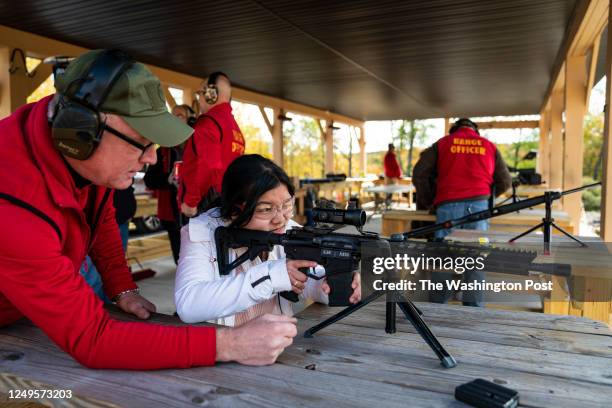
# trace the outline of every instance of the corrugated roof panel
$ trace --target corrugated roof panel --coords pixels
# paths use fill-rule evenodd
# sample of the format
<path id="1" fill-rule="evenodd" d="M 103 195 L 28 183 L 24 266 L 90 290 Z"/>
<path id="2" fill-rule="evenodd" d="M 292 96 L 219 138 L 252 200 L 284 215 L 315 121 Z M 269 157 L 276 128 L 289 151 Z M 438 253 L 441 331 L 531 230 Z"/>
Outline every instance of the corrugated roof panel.
<path id="1" fill-rule="evenodd" d="M 203 1 L 71 1 L 40 0 L 0 4 L 0 24 L 90 48 L 115 47 L 124 49 L 145 62 L 202 77 L 213 70 L 225 70 L 236 84 L 264 93 L 363 119 L 420 118 L 446 116 L 477 116 L 537 113 L 576 0 L 461 0 L 401 1 L 341 0 L 333 2 L 316 0 Z"/>

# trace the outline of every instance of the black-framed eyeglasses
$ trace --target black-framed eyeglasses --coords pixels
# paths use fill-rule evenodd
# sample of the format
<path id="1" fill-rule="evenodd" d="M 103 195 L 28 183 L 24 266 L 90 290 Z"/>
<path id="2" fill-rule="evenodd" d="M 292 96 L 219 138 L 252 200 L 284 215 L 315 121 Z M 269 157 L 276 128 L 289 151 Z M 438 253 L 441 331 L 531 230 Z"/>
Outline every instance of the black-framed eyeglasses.
<path id="1" fill-rule="evenodd" d="M 103 123 L 102 126 L 104 130 L 108 131 L 117 137 L 137 148 L 141 150 L 142 152 L 139 158 L 139 161 L 144 156 L 148 149 L 152 147 L 156 150 L 156 144 L 152 142 L 146 145 L 144 145 L 138 142 L 119 131 L 113 128 L 105 123 Z"/>

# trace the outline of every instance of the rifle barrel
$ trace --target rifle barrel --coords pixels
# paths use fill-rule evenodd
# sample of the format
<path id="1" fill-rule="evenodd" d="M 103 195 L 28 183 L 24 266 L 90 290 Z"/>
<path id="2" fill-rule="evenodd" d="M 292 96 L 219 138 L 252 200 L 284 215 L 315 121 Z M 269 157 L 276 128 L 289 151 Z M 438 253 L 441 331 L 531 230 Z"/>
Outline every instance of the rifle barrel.
<path id="1" fill-rule="evenodd" d="M 491 218 L 539 205 L 545 202 L 547 195 L 545 194 L 539 196 L 496 207 L 471 214 L 455 219 L 419 228 L 403 233 L 404 239 L 422 236 L 440 230 L 454 227 L 469 223 Z M 598 182 L 562 192 L 548 192 L 553 200 L 558 199 L 565 195 L 602 184 Z"/>
<path id="2" fill-rule="evenodd" d="M 568 190 L 561 192 L 561 195 L 565 195 L 580 191 L 586 189 L 597 186 L 597 185 L 601 185 L 601 182 L 598 182 L 594 183 L 586 185 L 569 190 Z"/>

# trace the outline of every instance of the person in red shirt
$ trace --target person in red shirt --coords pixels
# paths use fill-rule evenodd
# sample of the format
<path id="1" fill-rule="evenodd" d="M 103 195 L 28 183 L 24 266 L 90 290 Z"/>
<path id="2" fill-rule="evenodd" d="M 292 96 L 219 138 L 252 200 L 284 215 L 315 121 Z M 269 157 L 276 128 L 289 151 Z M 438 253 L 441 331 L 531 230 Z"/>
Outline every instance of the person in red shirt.
<path id="1" fill-rule="evenodd" d="M 388 146 L 388 150 L 384 157 L 384 164 L 385 184 L 389 185 L 392 184 L 397 184 L 401 175 L 401 169 L 396 156 L 394 146 L 391 142 Z M 388 206 L 391 204 L 392 194 L 387 194 L 386 199 L 386 205 Z"/>
<path id="2" fill-rule="evenodd" d="M 246 364 L 272 364 L 296 334 L 295 319 L 268 315 L 235 329 L 186 326 L 173 327 L 139 322 L 125 322 L 111 318 L 100 300 L 78 272 L 88 253 L 101 274 L 106 294 L 124 311 L 145 320 L 156 307 L 139 295 L 127 266 L 113 207 L 113 190 L 128 188 L 136 172 L 156 161 L 156 145 L 171 146 L 179 144 L 189 137 L 193 130 L 167 112 L 159 80 L 144 66 L 118 50 L 96 50 L 84 54 L 70 64 L 63 75 L 56 77 L 57 94 L 20 108 L 0 123 L 0 224 L 3 232 L 0 236 L 0 326 L 8 325 L 25 316 L 44 331 L 57 345 L 88 368 L 155 369 L 211 365 L 218 361 L 236 361 Z"/>
<path id="3" fill-rule="evenodd" d="M 245 152 L 245 142 L 241 131 L 232 114 L 231 99 L 231 83 L 228 76 L 221 72 L 213 72 L 203 84 L 203 89 L 198 91 L 201 114 L 197 120 L 193 137 L 188 141 L 185 147 L 179 193 L 182 213 L 188 217 L 193 217 L 204 211 L 220 194 L 223 176 L 230 163 Z"/>
<path id="4" fill-rule="evenodd" d="M 422 152 L 413 172 L 412 180 L 417 192 L 417 208 L 428 208 L 436 210 L 436 222 L 441 222 L 462 217 L 475 212 L 486 210 L 489 206 L 489 199 L 493 195 L 500 195 L 512 185 L 511 176 L 501 155 L 493 143 L 480 136 L 477 124 L 467 118 L 461 118 L 454 123 L 447 135 Z M 463 304 L 467 306 L 483 306 L 482 291 L 467 291 L 463 296 Z M 470 282 L 475 280 L 480 281 L 485 277 L 482 271 L 473 270 L 463 272 L 463 279 Z M 457 228 L 484 230 L 488 230 L 488 220 L 483 220 L 463 225 Z M 450 290 L 434 292 L 430 300 L 437 302 L 446 302 L 450 297 Z M 441 240 L 453 230 L 446 229 L 435 232 L 436 239 Z M 452 274 L 433 273 L 432 280 L 444 278 L 452 279 Z"/>
<path id="5" fill-rule="evenodd" d="M 384 157 L 384 173 L 386 178 L 392 182 L 396 182 L 401 176 L 401 171 L 395 152 L 394 146 L 391 142 L 388 146 L 388 150 Z"/>

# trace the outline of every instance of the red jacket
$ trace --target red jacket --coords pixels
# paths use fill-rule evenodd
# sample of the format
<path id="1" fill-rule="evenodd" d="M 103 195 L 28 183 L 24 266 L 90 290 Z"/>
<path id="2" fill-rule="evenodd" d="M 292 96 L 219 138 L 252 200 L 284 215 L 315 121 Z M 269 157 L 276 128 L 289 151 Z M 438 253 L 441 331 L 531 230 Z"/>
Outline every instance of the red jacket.
<path id="1" fill-rule="evenodd" d="M 157 199 L 157 215 L 160 220 L 170 222 L 177 222 L 179 212 L 177 202 L 177 188 L 168 182 L 168 177 L 172 172 L 176 161 L 180 159 L 181 152 L 177 148 L 161 147 L 157 150 L 157 163 L 149 167 L 144 177 L 144 181 L 147 188 L 153 190 Z"/>
<path id="2" fill-rule="evenodd" d="M 184 151 L 181 181 L 181 186 L 179 193 L 180 201 L 185 203 L 191 207 L 197 207 L 200 202 L 207 194 L 211 187 L 220 193 L 223 176 L 227 168 L 232 161 L 244 153 L 245 143 L 242 133 L 232 114 L 232 109 L 230 103 L 223 103 L 213 107 L 205 114 L 200 116 L 196 122 L 194 134 L 188 141 Z"/>
<path id="3" fill-rule="evenodd" d="M 438 175 L 436 193 L 434 205 L 446 202 L 463 200 L 481 196 L 486 197 L 490 195 L 493 182 L 493 175 L 495 170 L 496 154 L 496 148 L 493 143 L 480 136 L 472 129 L 464 127 L 457 131 L 439 140 L 437 144 L 438 151 L 437 170 Z"/>
<path id="4" fill-rule="evenodd" d="M 52 145 L 49 125 L 46 118 L 49 97 L 39 102 L 22 107 L 0 123 L 0 229 L 0 326 L 10 324 L 24 315 L 41 328 L 56 344 L 85 366 L 100 368 L 153 369 L 213 364 L 215 360 L 215 329 L 210 327 L 172 327 L 143 323 L 121 322 L 110 318 L 102 303 L 78 272 L 88 252 L 102 277 L 107 295 L 111 297 L 122 291 L 136 287 L 128 270 L 114 214 L 112 195 L 106 193 L 106 188 L 91 185 L 77 188 L 64 160 Z"/>
<path id="5" fill-rule="evenodd" d="M 401 170 L 395 154 L 394 152 L 388 151 L 384 157 L 384 172 L 386 177 L 393 178 L 397 178 L 401 177 Z"/>

